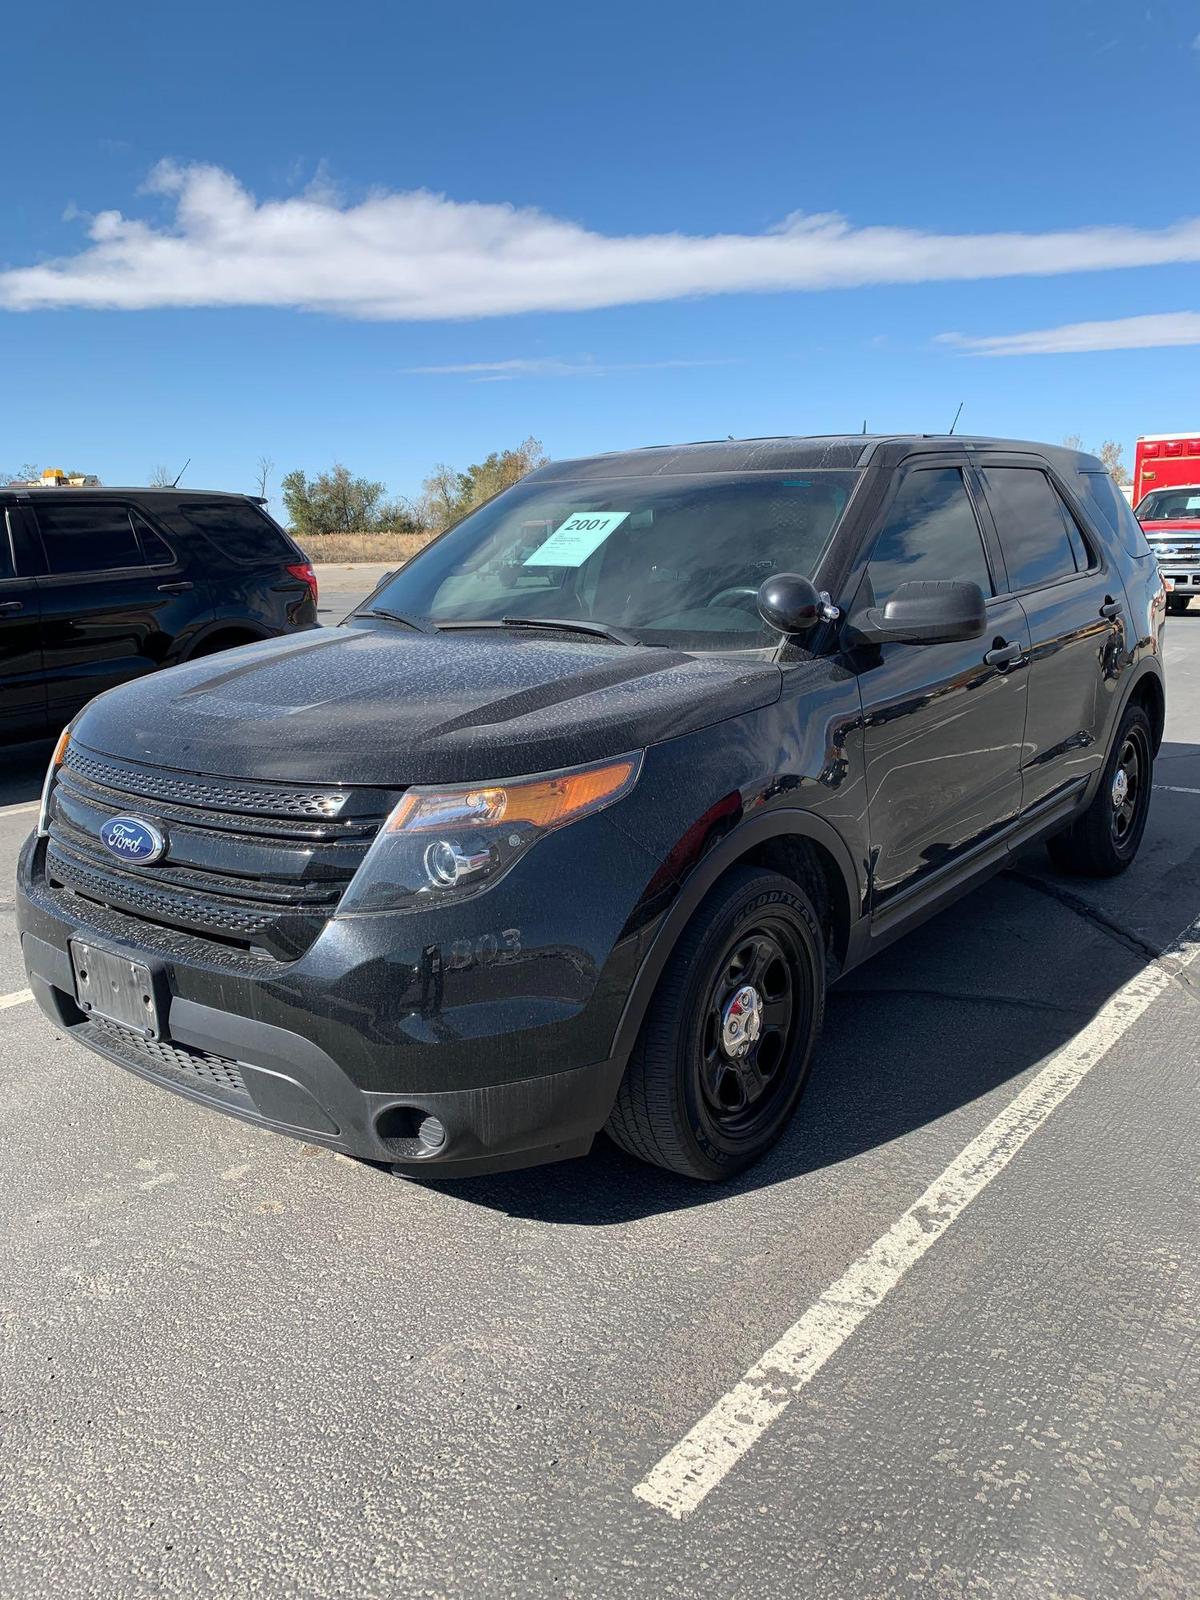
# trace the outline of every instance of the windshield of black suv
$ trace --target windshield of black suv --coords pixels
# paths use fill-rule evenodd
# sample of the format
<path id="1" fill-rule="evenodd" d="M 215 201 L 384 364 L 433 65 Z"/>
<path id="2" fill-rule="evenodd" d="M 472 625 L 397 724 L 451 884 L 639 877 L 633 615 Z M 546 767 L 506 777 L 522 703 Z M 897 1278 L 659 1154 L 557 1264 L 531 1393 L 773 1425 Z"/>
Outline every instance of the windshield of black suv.
<path id="1" fill-rule="evenodd" d="M 1200 486 L 1169 488 L 1149 492 L 1137 506 L 1137 518 L 1142 521 L 1200 520 Z"/>
<path id="2" fill-rule="evenodd" d="M 368 609 L 434 623 L 538 618 L 601 624 L 634 636 L 638 642 L 697 651 L 760 649 L 777 644 L 779 636 L 757 614 L 756 593 L 767 576 L 782 571 L 811 575 L 850 498 L 856 471 L 810 470 L 793 472 L 531 481 L 518 484 L 471 515 L 415 558 L 371 598 Z"/>

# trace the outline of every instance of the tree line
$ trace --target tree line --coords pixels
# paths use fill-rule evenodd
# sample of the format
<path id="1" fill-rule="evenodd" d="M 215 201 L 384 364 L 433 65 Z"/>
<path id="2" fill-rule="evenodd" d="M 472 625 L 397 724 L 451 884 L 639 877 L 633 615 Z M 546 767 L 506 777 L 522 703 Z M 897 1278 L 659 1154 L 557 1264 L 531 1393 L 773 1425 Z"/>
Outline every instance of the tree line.
<path id="1" fill-rule="evenodd" d="M 425 479 L 418 497 L 389 497 L 384 482 L 354 475 L 341 463 L 311 478 L 300 468 L 284 474 L 279 488 L 291 532 L 301 539 L 335 533 L 437 533 L 547 461 L 540 441 L 531 437 L 513 449 L 494 452 L 463 470 L 441 463 Z M 261 457 L 258 466 L 258 489 L 265 496 L 273 463 Z"/>
<path id="2" fill-rule="evenodd" d="M 1062 443 L 1066 448 L 1096 455 L 1118 485 L 1130 482 L 1130 475 L 1126 468 L 1121 445 L 1113 440 L 1105 440 L 1093 451 L 1088 452 L 1081 436 L 1077 434 L 1070 434 L 1063 438 Z"/>

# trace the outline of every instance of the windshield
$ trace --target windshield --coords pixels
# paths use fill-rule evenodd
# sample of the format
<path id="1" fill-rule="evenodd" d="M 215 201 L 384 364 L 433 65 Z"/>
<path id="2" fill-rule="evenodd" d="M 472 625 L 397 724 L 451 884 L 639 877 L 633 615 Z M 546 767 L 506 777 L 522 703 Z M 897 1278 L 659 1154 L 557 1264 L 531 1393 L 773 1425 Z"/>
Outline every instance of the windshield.
<path id="1" fill-rule="evenodd" d="M 1139 504 L 1136 513 L 1140 521 L 1200 520 L 1200 486 L 1185 487 L 1157 490 L 1146 495 Z"/>
<path id="2" fill-rule="evenodd" d="M 813 470 L 796 472 L 521 482 L 470 516 L 413 560 L 371 598 L 370 607 L 435 622 L 539 617 L 597 623 L 633 634 L 639 642 L 697 651 L 773 647 L 779 636 L 758 615 L 755 596 L 764 579 L 779 570 L 811 575 L 851 495 L 857 472 Z"/>

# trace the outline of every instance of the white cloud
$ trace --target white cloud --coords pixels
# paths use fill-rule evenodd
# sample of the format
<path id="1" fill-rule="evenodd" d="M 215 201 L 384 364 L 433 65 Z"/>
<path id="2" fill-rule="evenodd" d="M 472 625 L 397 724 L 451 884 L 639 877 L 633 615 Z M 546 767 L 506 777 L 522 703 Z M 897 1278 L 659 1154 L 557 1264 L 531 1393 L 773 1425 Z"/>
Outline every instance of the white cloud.
<path id="1" fill-rule="evenodd" d="M 763 234 L 606 236 L 530 208 L 457 201 L 425 191 L 373 194 L 357 204 L 344 203 L 326 181 L 287 199 L 258 201 L 232 175 L 213 166 L 161 164 L 153 172 L 147 189 L 174 202 L 174 217 L 165 225 L 106 210 L 90 219 L 90 244 L 71 257 L 0 271 L 0 307 L 15 311 L 68 307 L 131 309 L 194 306 L 282 306 L 373 319 L 423 320 L 584 309 L 733 292 L 776 292 L 1078 272 L 1200 261 L 1200 218 L 1157 230 L 1102 226 L 1042 233 L 936 234 L 898 227 L 854 227 L 840 215 L 791 215 Z"/>
<path id="2" fill-rule="evenodd" d="M 955 346 L 970 354 L 989 356 L 1016 356 L 1179 346 L 1200 344 L 1200 313 L 1186 311 L 1143 315 L 1114 320 L 1082 322 L 1046 329 L 997 336 L 971 337 L 949 332 L 938 336 L 939 341 Z"/>
<path id="3" fill-rule="evenodd" d="M 475 381 L 503 381 L 520 378 L 602 378 L 613 373 L 640 372 L 654 370 L 721 366 L 734 364 L 726 358 L 702 359 L 670 359 L 647 362 L 617 363 L 603 363 L 588 359 L 549 358 L 517 358 L 492 362 L 477 362 L 420 366 L 404 369 L 410 375 L 464 375 Z"/>

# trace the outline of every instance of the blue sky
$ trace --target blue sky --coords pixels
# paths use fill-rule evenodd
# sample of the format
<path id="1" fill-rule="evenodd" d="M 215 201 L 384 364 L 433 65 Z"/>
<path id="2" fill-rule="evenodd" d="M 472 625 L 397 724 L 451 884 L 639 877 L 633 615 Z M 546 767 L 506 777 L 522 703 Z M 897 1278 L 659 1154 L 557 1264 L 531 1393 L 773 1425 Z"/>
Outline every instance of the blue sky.
<path id="1" fill-rule="evenodd" d="M 944 429 L 963 399 L 962 430 L 1089 442 L 1198 425 L 1200 350 L 1200 2 L 1053 0 L 1012 3 L 674 4 L 412 6 L 314 3 L 166 6 L 127 1 L 120 6 L 50 3 L 8 18 L 0 234 L 0 468 L 32 461 L 97 470 L 106 482 L 143 481 L 155 464 L 192 460 L 192 485 L 250 489 L 258 455 L 313 472 L 338 460 L 410 494 L 435 461 L 466 462 L 534 433 L 555 456 L 669 440 L 847 429 Z M 1006 354 L 1026 335 L 1070 352 Z"/>

